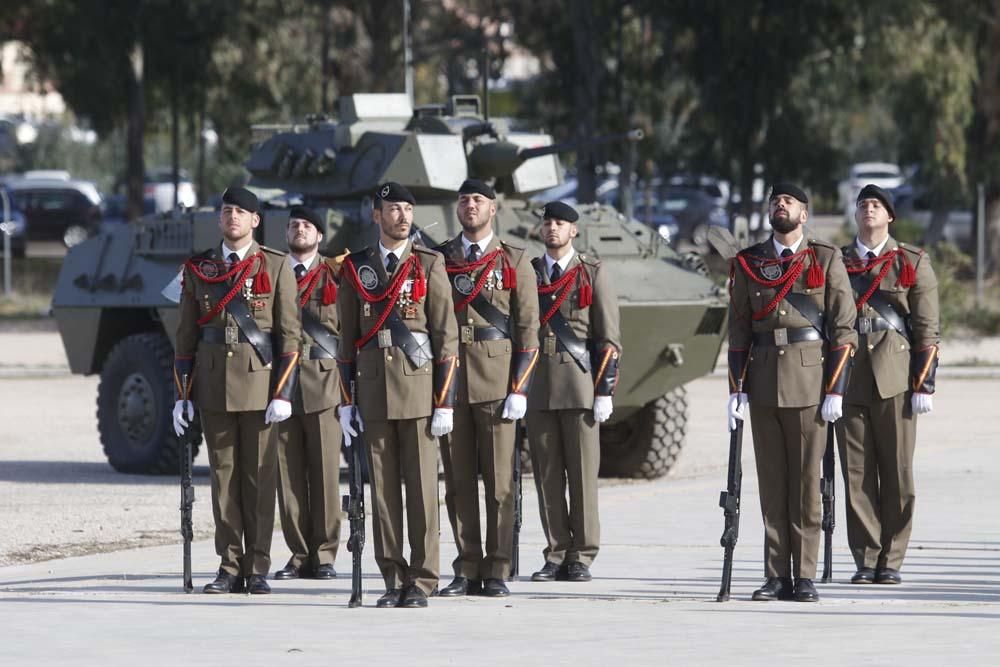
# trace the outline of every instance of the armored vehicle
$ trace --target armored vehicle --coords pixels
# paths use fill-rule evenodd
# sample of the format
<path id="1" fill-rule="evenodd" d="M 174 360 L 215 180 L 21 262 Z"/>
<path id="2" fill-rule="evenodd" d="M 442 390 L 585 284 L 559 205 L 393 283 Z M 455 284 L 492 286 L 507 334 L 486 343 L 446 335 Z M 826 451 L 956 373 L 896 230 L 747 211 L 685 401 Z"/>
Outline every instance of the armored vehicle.
<path id="1" fill-rule="evenodd" d="M 484 119 L 476 96 L 456 97 L 447 105 L 412 108 L 404 95 L 356 95 L 342 99 L 338 120 L 312 119 L 306 125 L 260 128 L 247 165 L 251 186 L 266 192 L 282 192 L 283 201 L 298 198 L 321 211 L 327 223 L 325 255 L 366 246 L 378 238 L 370 215 L 375 184 L 392 179 L 405 185 L 416 195 L 415 226 L 422 242 L 431 247 L 458 233 L 455 191 L 466 177 L 488 178 L 499 192 L 496 231 L 504 239 L 526 246 L 532 257 L 545 252 L 538 236 L 540 217 L 527 196 L 560 183 L 559 153 L 576 146 L 553 144 L 550 135 L 514 132 L 505 121 Z M 177 319 L 176 304 L 162 293 L 187 257 L 218 242 L 218 212 L 205 211 L 144 220 L 107 231 L 71 249 L 64 261 L 52 304 L 73 373 L 100 374 L 97 402 L 100 438 L 111 465 L 122 472 L 171 473 L 177 470 L 178 444 L 171 427 L 172 387 L 172 345 Z M 620 300 L 623 355 L 613 417 L 601 427 L 602 475 L 651 478 L 667 474 L 682 448 L 687 416 L 685 383 L 714 369 L 728 310 L 717 288 L 699 263 L 673 252 L 655 231 L 603 205 L 584 205 L 581 210 L 576 248 L 599 258 L 609 269 Z M 264 211 L 260 242 L 283 249 L 287 211 L 275 208 Z M 636 133 L 610 140 L 639 138 Z"/>

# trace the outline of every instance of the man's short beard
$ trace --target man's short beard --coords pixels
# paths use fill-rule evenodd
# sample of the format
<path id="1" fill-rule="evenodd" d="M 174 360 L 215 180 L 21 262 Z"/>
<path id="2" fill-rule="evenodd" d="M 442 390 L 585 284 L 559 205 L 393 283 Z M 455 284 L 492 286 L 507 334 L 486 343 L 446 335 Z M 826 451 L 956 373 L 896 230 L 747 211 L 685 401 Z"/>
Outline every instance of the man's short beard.
<path id="1" fill-rule="evenodd" d="M 289 249 L 298 254 L 310 254 L 318 250 L 319 244 L 318 242 L 314 244 L 309 244 L 304 241 L 298 241 L 294 239 L 288 242 Z"/>
<path id="2" fill-rule="evenodd" d="M 773 230 L 779 233 L 786 234 L 790 233 L 798 227 L 798 223 L 793 221 L 790 217 L 780 218 L 775 218 L 771 217 L 770 223 Z"/>
<path id="3" fill-rule="evenodd" d="M 477 214 L 473 219 L 472 225 L 470 225 L 466 222 L 466 218 L 471 216 L 459 216 L 459 220 L 460 224 L 464 230 L 473 233 L 478 231 L 490 225 L 491 221 L 488 215 L 485 221 L 481 220 Z"/>
<path id="4" fill-rule="evenodd" d="M 544 243 L 547 249 L 561 249 L 566 247 L 569 243 L 562 243 L 558 241 L 553 241 L 545 240 Z"/>
<path id="5" fill-rule="evenodd" d="M 410 230 L 402 231 L 401 229 L 397 229 L 395 225 L 391 225 L 387 228 L 382 226 L 382 233 L 394 240 L 399 241 L 403 241 L 408 239 L 410 235 Z"/>

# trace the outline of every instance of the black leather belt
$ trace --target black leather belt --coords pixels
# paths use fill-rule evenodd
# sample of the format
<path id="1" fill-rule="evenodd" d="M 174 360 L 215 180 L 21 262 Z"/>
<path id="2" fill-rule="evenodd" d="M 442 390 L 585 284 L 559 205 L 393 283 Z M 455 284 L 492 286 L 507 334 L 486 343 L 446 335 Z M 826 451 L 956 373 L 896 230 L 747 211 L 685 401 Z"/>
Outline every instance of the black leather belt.
<path id="1" fill-rule="evenodd" d="M 496 327 L 490 326 L 477 327 L 470 325 L 464 325 L 460 327 L 460 342 L 467 344 L 474 342 L 509 339 L 509 337 L 506 332 Z"/>
<path id="2" fill-rule="evenodd" d="M 318 345 L 311 345 L 309 348 L 309 353 L 308 357 L 310 360 L 329 359 L 334 359 L 334 356 Z"/>
<path id="3" fill-rule="evenodd" d="M 782 346 L 794 343 L 810 341 L 817 341 L 822 339 L 821 333 L 813 327 L 805 327 L 793 329 L 782 328 L 767 332 L 755 332 L 753 335 L 753 344 L 760 346 Z"/>
<path id="4" fill-rule="evenodd" d="M 239 328 L 234 326 L 232 327 L 203 327 L 200 331 L 200 339 L 206 343 L 215 344 L 222 344 L 251 343 L 244 332 Z M 266 349 L 269 354 L 271 351 L 271 342 L 268 337 L 262 344 Z M 266 335 L 270 332 L 264 332 Z"/>
<path id="5" fill-rule="evenodd" d="M 876 331 L 895 330 L 895 327 L 888 321 L 881 317 L 858 317 L 854 328 L 862 335 L 871 333 Z"/>

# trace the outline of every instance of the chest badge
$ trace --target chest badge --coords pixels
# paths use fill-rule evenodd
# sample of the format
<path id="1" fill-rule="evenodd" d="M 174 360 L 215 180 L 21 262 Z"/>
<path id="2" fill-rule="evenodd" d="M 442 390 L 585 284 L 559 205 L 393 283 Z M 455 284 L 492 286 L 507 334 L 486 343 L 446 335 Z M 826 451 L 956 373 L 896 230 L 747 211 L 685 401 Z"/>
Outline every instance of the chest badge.
<path id="1" fill-rule="evenodd" d="M 760 266 L 760 272 L 763 278 L 772 281 L 780 278 L 783 272 L 782 268 L 780 264 L 765 264 Z"/>
<path id="2" fill-rule="evenodd" d="M 468 274 L 461 273 L 463 274 L 457 274 L 454 281 L 454 288 L 460 293 L 466 296 L 470 295 L 474 289 L 474 283 Z"/>
<path id="3" fill-rule="evenodd" d="M 367 290 L 374 289 L 378 284 L 378 277 L 375 271 L 371 266 L 366 265 L 361 267 L 358 273 L 358 276 L 362 286 Z"/>

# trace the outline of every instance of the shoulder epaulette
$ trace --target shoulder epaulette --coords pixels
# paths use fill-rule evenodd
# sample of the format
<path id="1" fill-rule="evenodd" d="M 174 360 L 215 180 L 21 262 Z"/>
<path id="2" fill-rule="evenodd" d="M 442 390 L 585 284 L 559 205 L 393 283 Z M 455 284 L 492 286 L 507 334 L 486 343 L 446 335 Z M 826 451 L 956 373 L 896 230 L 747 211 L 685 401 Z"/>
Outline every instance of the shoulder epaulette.
<path id="1" fill-rule="evenodd" d="M 354 262 L 359 261 L 367 258 L 374 249 L 371 247 L 366 247 L 366 248 L 351 253 L 347 256 Z"/>
<path id="2" fill-rule="evenodd" d="M 427 255 L 436 256 L 440 256 L 444 254 L 437 250 L 414 244 L 412 247 L 412 252 L 415 252 Z"/>
<path id="3" fill-rule="evenodd" d="M 210 247 L 192 256 L 192 259 L 205 259 L 210 258 L 213 253 L 214 253 L 216 248 Z"/>
<path id="4" fill-rule="evenodd" d="M 750 256 L 762 256 L 766 247 L 765 243 L 770 243 L 769 238 L 768 240 L 749 246 L 738 251 L 737 255 Z"/>
<path id="5" fill-rule="evenodd" d="M 501 239 L 500 244 L 506 248 L 512 251 L 524 252 L 527 249 L 523 246 L 508 242 L 508 241 Z"/>
<path id="6" fill-rule="evenodd" d="M 925 251 L 918 247 L 900 242 L 898 245 L 899 249 L 903 250 L 919 257 L 925 254 Z"/>
<path id="7" fill-rule="evenodd" d="M 580 252 L 579 256 L 580 262 L 586 264 L 595 268 L 600 268 L 601 264 L 600 260 L 581 253 Z"/>
<path id="8" fill-rule="evenodd" d="M 823 247 L 832 250 L 836 250 L 839 248 L 837 246 L 824 240 L 813 238 L 811 238 L 807 241 L 809 245 Z"/>
<path id="9" fill-rule="evenodd" d="M 275 249 L 263 245 L 259 245 L 260 250 L 276 256 L 283 257 L 288 253 Z"/>

